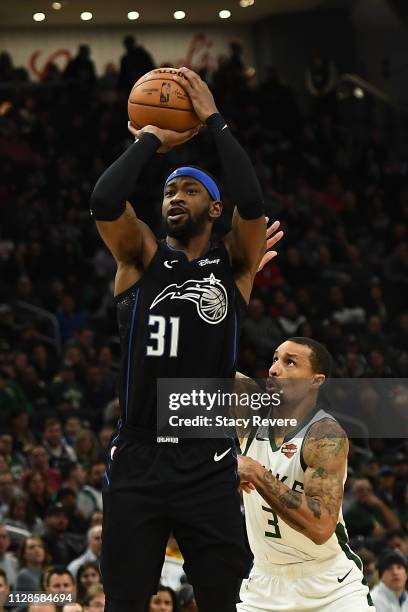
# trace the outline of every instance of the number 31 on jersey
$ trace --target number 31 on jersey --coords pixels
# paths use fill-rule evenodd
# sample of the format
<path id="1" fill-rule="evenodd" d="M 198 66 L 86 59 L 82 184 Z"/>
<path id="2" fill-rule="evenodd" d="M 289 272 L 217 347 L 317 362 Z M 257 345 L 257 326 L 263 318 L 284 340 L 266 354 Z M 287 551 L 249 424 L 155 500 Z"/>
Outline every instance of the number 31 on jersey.
<path id="1" fill-rule="evenodd" d="M 148 321 L 148 325 L 151 329 L 147 346 L 147 356 L 160 357 L 164 355 L 166 346 L 166 337 L 170 338 L 169 357 L 178 357 L 179 325 L 180 317 L 170 317 L 166 321 L 166 317 L 158 315 L 150 315 Z"/>

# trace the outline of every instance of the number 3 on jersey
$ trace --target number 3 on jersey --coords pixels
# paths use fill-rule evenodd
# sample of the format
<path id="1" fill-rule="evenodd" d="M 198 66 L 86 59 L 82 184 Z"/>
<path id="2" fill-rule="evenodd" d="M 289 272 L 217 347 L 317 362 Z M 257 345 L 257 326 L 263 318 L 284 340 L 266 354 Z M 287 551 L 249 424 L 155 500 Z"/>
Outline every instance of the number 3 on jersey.
<path id="1" fill-rule="evenodd" d="M 178 357 L 179 322 L 180 317 L 170 317 L 167 322 L 165 317 L 157 315 L 150 315 L 148 321 L 148 326 L 153 329 L 150 333 L 147 348 L 147 355 L 150 356 L 159 357 L 164 355 L 166 343 L 165 340 L 170 334 L 170 344 L 169 357 Z"/>
<path id="2" fill-rule="evenodd" d="M 278 538 L 282 538 L 278 522 L 278 517 L 276 513 L 269 507 L 262 506 L 262 510 L 272 515 L 272 519 L 268 519 L 268 525 L 274 527 L 274 531 L 265 531 L 265 536 L 267 537 Z"/>

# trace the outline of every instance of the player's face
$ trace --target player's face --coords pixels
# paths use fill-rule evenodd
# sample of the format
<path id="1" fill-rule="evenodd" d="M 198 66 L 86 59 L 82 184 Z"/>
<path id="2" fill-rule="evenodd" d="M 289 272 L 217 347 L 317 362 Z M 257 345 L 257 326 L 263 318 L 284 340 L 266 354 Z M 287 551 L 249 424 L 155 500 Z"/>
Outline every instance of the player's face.
<path id="1" fill-rule="evenodd" d="M 181 177 L 175 179 L 165 186 L 162 210 L 162 214 L 166 229 L 168 235 L 179 240 L 184 240 L 189 239 L 203 232 L 206 226 L 212 222 L 212 220 L 221 214 L 221 203 L 212 202 L 206 189 L 200 182 L 188 177 Z"/>
<path id="2" fill-rule="evenodd" d="M 282 400 L 300 400 L 308 394 L 314 381 L 321 378 L 323 383 L 324 375 L 316 375 L 313 369 L 310 358 L 311 353 L 311 349 L 307 346 L 295 343 L 287 340 L 276 349 L 269 371 L 269 378 L 267 386 L 268 390 L 272 392 L 278 389 L 282 391 Z"/>

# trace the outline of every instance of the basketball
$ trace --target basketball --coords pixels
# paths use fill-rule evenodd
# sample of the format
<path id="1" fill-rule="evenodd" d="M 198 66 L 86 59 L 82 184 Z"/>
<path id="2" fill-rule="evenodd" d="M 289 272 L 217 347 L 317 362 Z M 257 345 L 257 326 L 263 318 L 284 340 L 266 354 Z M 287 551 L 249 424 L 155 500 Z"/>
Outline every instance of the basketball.
<path id="1" fill-rule="evenodd" d="M 128 114 L 133 127 L 141 128 L 147 125 L 153 125 L 163 129 L 168 129 L 180 132 L 196 127 L 200 122 L 193 108 L 190 98 L 186 92 L 173 78 L 176 75 L 184 77 L 182 73 L 175 69 L 169 68 L 159 68 L 149 72 L 139 79 L 131 90 L 128 101 Z"/>

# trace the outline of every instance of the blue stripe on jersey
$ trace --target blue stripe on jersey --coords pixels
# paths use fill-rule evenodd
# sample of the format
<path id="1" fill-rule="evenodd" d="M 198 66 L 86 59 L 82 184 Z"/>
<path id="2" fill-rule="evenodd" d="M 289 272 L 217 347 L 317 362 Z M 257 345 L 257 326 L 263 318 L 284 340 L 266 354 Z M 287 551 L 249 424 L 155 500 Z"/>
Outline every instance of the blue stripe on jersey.
<path id="1" fill-rule="evenodd" d="M 234 320 L 234 331 L 233 350 L 233 367 L 236 363 L 237 353 L 237 315 L 235 311 Z"/>
<path id="2" fill-rule="evenodd" d="M 139 297 L 140 289 L 137 289 L 134 302 L 133 309 L 132 307 L 131 326 L 129 335 L 128 350 L 127 377 L 126 386 L 125 416 L 125 421 L 127 421 L 128 407 L 128 397 L 130 382 L 130 376 L 131 354 L 132 343 L 134 328 L 134 324 L 136 316 L 137 306 Z"/>

